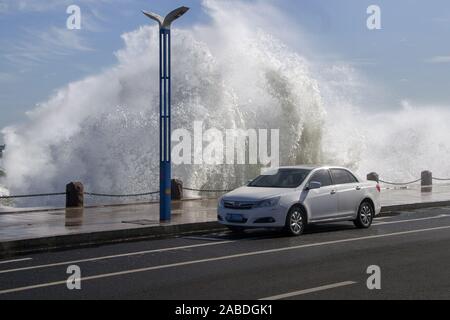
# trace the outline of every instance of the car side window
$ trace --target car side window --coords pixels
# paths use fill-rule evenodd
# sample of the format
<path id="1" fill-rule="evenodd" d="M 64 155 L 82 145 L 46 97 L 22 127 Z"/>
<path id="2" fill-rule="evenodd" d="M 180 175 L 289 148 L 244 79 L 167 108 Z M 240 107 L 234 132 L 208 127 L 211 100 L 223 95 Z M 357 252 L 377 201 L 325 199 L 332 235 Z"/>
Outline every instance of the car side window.
<path id="1" fill-rule="evenodd" d="M 356 178 L 351 173 L 346 170 L 340 169 L 331 169 L 332 177 L 333 175 L 333 180 L 335 184 L 345 184 L 356 183 L 358 182 Z"/>
<path id="2" fill-rule="evenodd" d="M 323 187 L 332 185 L 332 182 L 330 174 L 328 170 L 321 170 L 314 173 L 314 174 L 310 180 L 311 181 L 313 181 L 320 182 L 322 186 Z"/>

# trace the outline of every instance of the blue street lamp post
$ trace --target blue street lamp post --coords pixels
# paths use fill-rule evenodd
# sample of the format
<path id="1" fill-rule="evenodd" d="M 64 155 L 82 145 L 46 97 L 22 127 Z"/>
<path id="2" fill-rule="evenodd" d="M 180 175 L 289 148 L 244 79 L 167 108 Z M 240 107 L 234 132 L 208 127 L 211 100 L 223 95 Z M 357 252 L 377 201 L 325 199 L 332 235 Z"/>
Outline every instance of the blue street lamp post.
<path id="1" fill-rule="evenodd" d="M 170 27 L 173 21 L 180 17 L 190 9 L 186 7 L 181 7 L 172 11 L 164 18 L 155 13 L 143 11 L 146 16 L 158 22 L 160 33 L 159 45 L 160 75 L 160 221 L 169 221 L 171 218 L 171 42 Z"/>

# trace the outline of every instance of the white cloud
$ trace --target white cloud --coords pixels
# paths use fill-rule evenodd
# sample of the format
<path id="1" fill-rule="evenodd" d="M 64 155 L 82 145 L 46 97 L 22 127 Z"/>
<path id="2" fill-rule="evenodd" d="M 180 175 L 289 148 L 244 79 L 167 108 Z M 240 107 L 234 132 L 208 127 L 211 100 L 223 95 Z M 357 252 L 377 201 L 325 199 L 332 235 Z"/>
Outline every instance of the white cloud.
<path id="1" fill-rule="evenodd" d="M 0 72 L 0 84 L 4 84 L 11 83 L 15 82 L 17 80 L 17 76 L 13 74 L 4 72 Z"/>
<path id="2" fill-rule="evenodd" d="M 431 58 L 425 61 L 429 62 L 427 63 L 439 64 L 446 63 L 450 63 L 450 55 L 448 56 L 436 56 Z"/>
<path id="3" fill-rule="evenodd" d="M 13 12 L 19 11 L 22 12 L 44 12 L 54 10 L 63 6 L 67 6 L 73 4 L 75 0 L 2 0 L 2 3 L 0 3 L 0 13 Z M 81 5 L 83 4 L 92 5 L 106 3 L 111 2 L 111 0 L 78 0 L 77 3 Z"/>
<path id="4" fill-rule="evenodd" d="M 7 46 L 3 45 L 3 56 L 10 61 L 16 64 L 23 65 L 31 65 L 35 63 L 42 63 L 52 59 L 58 56 L 67 56 L 82 51 L 92 51 L 93 49 L 89 47 L 81 36 L 81 31 L 75 30 L 68 30 L 63 28 L 52 27 L 45 31 L 38 31 L 31 29 L 24 29 L 25 33 L 23 37 L 14 43 L 9 43 Z"/>
<path id="5" fill-rule="evenodd" d="M 102 13 L 101 7 L 112 0 L 79 0 L 75 2 L 82 7 L 82 16 L 81 30 L 67 30 L 65 26 L 57 27 L 53 26 L 42 30 L 37 30 L 30 27 L 25 27 L 21 29 L 25 32 L 18 32 L 15 40 L 9 41 L 0 39 L 0 55 L 6 60 L 23 67 L 30 67 L 37 63 L 43 63 L 61 56 L 65 56 L 73 54 L 77 52 L 84 52 L 93 50 L 88 44 L 84 37 L 90 32 L 101 32 L 106 30 L 101 25 L 108 19 Z M 66 15 L 66 7 L 74 3 L 75 0 L 0 0 L 0 13 L 5 14 L 14 14 L 18 15 L 27 12 L 33 12 L 40 15 L 44 12 L 56 11 L 60 11 L 62 16 Z"/>
<path id="6" fill-rule="evenodd" d="M 64 28 L 60 28 L 52 27 L 49 31 L 41 33 L 38 35 L 41 41 L 50 46 L 65 50 L 71 50 L 88 51 L 93 50 L 84 44 L 84 40 L 79 36 L 79 32 L 75 30 L 69 30 Z"/>
<path id="7" fill-rule="evenodd" d="M 0 2 L 0 13 L 5 13 L 7 12 L 9 8 L 8 4 L 2 2 L 1 4 Z"/>
<path id="8" fill-rule="evenodd" d="M 0 11 L 3 12 L 26 11 L 37 12 L 41 12 L 51 10 L 55 8 L 55 6 L 59 5 L 64 4 L 69 1 L 63 0 L 48 0 L 44 1 L 36 0 L 3 0 L 0 6 Z"/>
<path id="9" fill-rule="evenodd" d="M 95 8 L 91 8 L 88 12 L 84 11 L 82 13 L 82 20 L 81 29 L 84 30 L 92 32 L 103 32 L 107 30 L 101 25 L 104 23 L 109 20 L 106 16 L 101 13 L 101 11 Z"/>

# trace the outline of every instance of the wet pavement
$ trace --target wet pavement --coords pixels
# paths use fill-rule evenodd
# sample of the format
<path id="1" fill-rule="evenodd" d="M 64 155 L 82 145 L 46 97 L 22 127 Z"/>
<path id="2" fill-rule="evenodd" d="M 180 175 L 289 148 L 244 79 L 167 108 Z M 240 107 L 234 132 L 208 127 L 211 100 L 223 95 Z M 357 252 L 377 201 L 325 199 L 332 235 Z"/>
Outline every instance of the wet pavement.
<path id="1" fill-rule="evenodd" d="M 433 202 L 450 201 L 450 185 L 434 185 L 432 192 L 421 192 L 420 186 L 414 186 L 407 189 L 402 188 L 390 189 L 383 189 L 381 195 L 382 206 L 403 205 L 401 204 L 420 203 Z"/>
<path id="2" fill-rule="evenodd" d="M 118 230 L 153 226 L 182 224 L 212 221 L 216 220 L 216 208 L 217 200 L 213 199 L 205 200 L 193 200 L 173 202 L 172 219 L 170 223 L 159 223 L 159 203 L 115 206 L 78 209 L 67 209 L 47 211 L 41 211 L 10 213 L 0 212 L 0 242 L 52 236 Z"/>
<path id="3" fill-rule="evenodd" d="M 174 225 L 215 221 L 217 200 L 212 198 L 205 200 L 190 200 L 173 203 L 172 219 L 171 223 L 159 223 L 159 207 L 157 203 L 75 209 L 48 210 L 29 212 L 0 212 L 0 242 L 65 235 L 88 233 L 102 231 L 109 231 L 169 225 Z M 450 201 L 450 186 L 435 186 L 432 193 L 421 193 L 420 188 L 406 189 L 382 189 L 382 206 L 387 206 L 420 203 L 446 201 Z"/>

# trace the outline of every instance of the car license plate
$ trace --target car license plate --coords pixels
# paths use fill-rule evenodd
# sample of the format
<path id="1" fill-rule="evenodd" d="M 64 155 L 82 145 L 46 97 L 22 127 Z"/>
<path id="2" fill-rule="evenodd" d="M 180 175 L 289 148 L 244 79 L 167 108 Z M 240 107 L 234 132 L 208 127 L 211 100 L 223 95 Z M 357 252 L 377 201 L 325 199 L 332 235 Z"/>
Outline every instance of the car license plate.
<path id="1" fill-rule="evenodd" d="M 231 222 L 242 222 L 244 221 L 244 217 L 240 214 L 228 214 L 227 216 L 227 220 Z"/>

